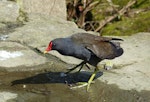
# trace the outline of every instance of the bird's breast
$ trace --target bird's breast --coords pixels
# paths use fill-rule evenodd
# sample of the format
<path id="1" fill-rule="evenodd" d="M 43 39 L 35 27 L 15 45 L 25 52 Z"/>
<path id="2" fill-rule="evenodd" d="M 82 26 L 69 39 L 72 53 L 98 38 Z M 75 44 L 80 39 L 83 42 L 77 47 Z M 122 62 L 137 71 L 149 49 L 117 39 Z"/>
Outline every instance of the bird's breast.
<path id="1" fill-rule="evenodd" d="M 89 60 L 91 56 L 91 52 L 83 46 L 79 45 L 81 46 L 74 44 L 70 44 L 67 46 L 65 46 L 65 48 L 59 50 L 58 52 L 62 54 L 63 55 L 69 56 L 73 56 L 73 57 L 81 59 L 87 61 Z"/>

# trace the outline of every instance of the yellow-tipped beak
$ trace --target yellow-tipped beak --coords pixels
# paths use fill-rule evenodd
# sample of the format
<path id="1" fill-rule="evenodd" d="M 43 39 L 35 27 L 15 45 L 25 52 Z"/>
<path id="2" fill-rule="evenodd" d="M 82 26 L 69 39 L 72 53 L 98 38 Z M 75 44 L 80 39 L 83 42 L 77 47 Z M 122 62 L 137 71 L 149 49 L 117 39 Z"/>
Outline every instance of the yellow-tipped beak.
<path id="1" fill-rule="evenodd" d="M 48 53 L 48 51 L 44 51 L 44 54 Z"/>

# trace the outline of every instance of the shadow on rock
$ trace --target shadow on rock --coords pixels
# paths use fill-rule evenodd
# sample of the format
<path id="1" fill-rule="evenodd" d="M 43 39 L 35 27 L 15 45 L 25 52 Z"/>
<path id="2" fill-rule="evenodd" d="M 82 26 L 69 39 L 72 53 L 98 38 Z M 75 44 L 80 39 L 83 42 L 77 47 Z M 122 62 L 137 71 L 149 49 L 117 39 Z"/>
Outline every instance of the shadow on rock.
<path id="1" fill-rule="evenodd" d="M 46 73 L 38 74 L 34 76 L 25 78 L 24 79 L 16 80 L 11 82 L 12 84 L 12 86 L 18 84 L 39 84 L 54 83 L 61 83 L 70 84 L 74 84 L 78 82 L 87 82 L 89 79 L 92 73 L 90 72 L 83 71 L 79 72 L 66 74 L 62 72 L 50 72 Z M 95 78 L 96 79 L 104 74 L 102 73 L 104 72 L 98 72 Z"/>

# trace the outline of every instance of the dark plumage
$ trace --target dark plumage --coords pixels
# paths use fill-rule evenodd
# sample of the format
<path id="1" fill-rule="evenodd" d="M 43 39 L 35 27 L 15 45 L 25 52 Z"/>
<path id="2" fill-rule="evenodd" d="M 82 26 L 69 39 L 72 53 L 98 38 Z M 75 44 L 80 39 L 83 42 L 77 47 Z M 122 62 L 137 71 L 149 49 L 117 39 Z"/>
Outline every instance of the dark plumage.
<path id="1" fill-rule="evenodd" d="M 86 33 L 78 33 L 66 38 L 59 38 L 55 39 L 50 42 L 48 47 L 45 52 L 47 52 L 51 50 L 57 50 L 60 54 L 70 56 L 72 56 L 83 60 L 84 63 L 80 64 L 81 65 L 87 63 L 88 63 L 96 67 L 98 63 L 99 62 L 105 59 L 113 59 L 113 58 L 121 56 L 123 54 L 123 50 L 120 46 L 120 43 L 115 41 L 122 41 L 122 39 L 115 38 L 103 37 L 90 34 Z"/>

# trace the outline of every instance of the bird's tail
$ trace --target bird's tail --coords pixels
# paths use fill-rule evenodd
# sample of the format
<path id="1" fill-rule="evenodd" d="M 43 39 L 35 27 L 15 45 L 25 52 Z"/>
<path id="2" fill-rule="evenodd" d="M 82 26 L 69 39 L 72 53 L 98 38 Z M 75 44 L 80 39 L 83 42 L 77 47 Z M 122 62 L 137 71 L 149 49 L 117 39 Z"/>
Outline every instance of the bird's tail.
<path id="1" fill-rule="evenodd" d="M 125 41 L 123 39 L 117 38 L 112 38 L 112 40 L 116 40 Z"/>

